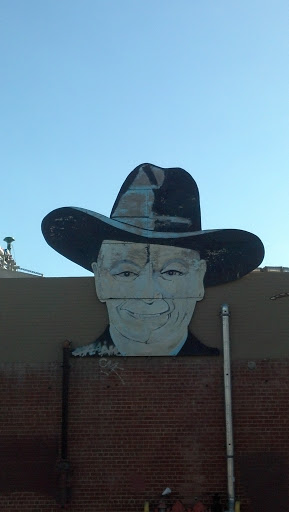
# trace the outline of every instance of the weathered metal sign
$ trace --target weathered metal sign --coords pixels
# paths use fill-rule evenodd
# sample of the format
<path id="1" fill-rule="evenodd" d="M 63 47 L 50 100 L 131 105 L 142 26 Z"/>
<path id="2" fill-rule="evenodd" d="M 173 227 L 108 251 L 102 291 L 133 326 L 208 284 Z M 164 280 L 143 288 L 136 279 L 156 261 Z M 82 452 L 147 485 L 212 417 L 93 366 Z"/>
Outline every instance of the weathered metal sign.
<path id="1" fill-rule="evenodd" d="M 76 356 L 97 355 L 152 356 L 177 355 L 218 355 L 218 350 L 203 344 L 189 332 L 188 327 L 198 301 L 203 300 L 205 287 L 221 284 L 238 279 L 256 268 L 262 261 L 264 254 L 263 244 L 258 237 L 246 231 L 230 229 L 202 230 L 198 188 L 190 174 L 179 168 L 164 169 L 151 164 L 141 164 L 129 174 L 120 190 L 109 218 L 97 213 L 80 208 L 66 207 L 52 211 L 42 221 L 42 232 L 48 244 L 64 256 L 94 273 L 96 291 L 99 300 L 106 303 L 109 317 L 109 326 L 100 338 L 88 345 L 77 348 L 72 354 Z"/>

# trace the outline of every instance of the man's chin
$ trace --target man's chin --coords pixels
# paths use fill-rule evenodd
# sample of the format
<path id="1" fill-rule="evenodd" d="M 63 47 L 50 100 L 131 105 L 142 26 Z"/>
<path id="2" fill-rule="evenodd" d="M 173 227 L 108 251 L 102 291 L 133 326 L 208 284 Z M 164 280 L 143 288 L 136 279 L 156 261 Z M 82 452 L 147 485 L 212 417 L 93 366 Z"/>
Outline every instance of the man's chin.
<path id="1" fill-rule="evenodd" d="M 141 345 L 146 345 L 157 344 L 162 342 L 162 339 L 158 336 L 156 337 L 150 333 L 146 336 L 144 336 L 136 338 L 135 335 L 135 331 L 133 334 L 129 332 L 120 332 L 121 335 L 125 338 L 127 338 L 130 343 L 137 343 Z"/>
<path id="2" fill-rule="evenodd" d="M 121 329 L 118 329 L 121 334 L 125 335 L 127 338 L 144 343 L 147 343 L 150 337 L 153 336 L 159 335 L 163 336 L 163 331 L 170 331 L 170 327 L 167 326 L 171 317 L 167 314 L 163 315 L 153 315 L 150 317 L 141 317 L 143 316 L 136 317 L 132 317 L 126 314 L 126 318 L 121 317 L 119 323 L 113 322 L 116 327 L 121 327 Z"/>
<path id="3" fill-rule="evenodd" d="M 155 330 L 142 330 L 141 336 L 136 335 L 137 333 L 136 328 L 132 331 L 125 330 L 119 331 L 120 335 L 125 338 L 131 343 L 137 343 L 143 345 L 153 345 L 164 344 L 165 340 L 169 341 L 169 340 L 178 336 L 172 336 L 172 330 L 169 328 L 162 328 L 165 326 L 156 328 Z"/>
<path id="4" fill-rule="evenodd" d="M 121 338 L 115 337 L 117 338 L 112 337 L 118 349 L 123 355 L 132 356 L 163 356 L 172 354 L 180 344 L 182 341 L 184 342 L 187 336 L 187 331 L 183 332 L 181 338 L 177 339 L 168 335 L 167 330 L 164 334 L 155 336 L 152 333 L 148 339 L 144 339 L 144 337 L 136 339 L 128 333 L 122 333 Z"/>

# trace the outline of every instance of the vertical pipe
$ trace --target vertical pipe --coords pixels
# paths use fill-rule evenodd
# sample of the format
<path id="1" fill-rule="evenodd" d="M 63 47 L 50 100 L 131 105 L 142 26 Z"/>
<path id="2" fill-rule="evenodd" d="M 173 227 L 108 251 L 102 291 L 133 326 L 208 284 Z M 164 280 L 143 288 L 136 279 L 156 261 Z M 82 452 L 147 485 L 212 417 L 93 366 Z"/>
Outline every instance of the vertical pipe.
<path id="1" fill-rule="evenodd" d="M 228 498 L 229 512 L 234 512 L 235 493 L 234 484 L 235 479 L 234 476 L 234 457 L 233 434 L 232 411 L 231 373 L 230 354 L 229 320 L 230 315 L 228 304 L 223 304 L 221 308 L 223 339 L 224 369 L 224 384 L 225 406 L 226 436 L 227 473 L 227 480 Z"/>
<path id="2" fill-rule="evenodd" d="M 70 366 L 69 362 L 70 354 L 70 342 L 65 340 L 63 347 L 63 363 L 62 368 L 63 368 L 62 391 L 62 413 L 61 446 L 61 456 L 62 460 L 67 460 L 67 445 L 68 423 L 68 400 L 69 380 L 69 376 Z"/>
<path id="3" fill-rule="evenodd" d="M 70 347 L 71 343 L 69 341 L 65 341 L 63 346 L 62 383 L 62 412 L 61 435 L 61 460 L 59 464 L 60 476 L 60 500 L 61 508 L 65 508 L 65 507 L 69 500 L 69 487 L 68 483 L 69 481 L 70 465 L 67 458 L 68 454 L 68 403 L 69 383 L 70 363 L 69 365 L 70 353 Z"/>

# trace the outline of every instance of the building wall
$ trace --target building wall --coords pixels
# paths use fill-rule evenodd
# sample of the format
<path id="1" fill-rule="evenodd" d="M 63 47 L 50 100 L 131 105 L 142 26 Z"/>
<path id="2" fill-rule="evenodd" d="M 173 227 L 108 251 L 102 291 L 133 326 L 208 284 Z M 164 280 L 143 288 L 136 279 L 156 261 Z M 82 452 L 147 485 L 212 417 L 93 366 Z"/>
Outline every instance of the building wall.
<path id="1" fill-rule="evenodd" d="M 187 505 L 199 497 L 209 504 L 215 492 L 219 492 L 226 502 L 226 463 L 222 357 L 189 357 L 115 358 L 70 358 L 68 456 L 71 467 L 68 484 L 71 494 L 71 511 L 131 512 L 142 511 L 144 499 L 154 502 L 165 487 L 171 487 L 175 498 L 181 498 Z M 105 328 L 107 320 L 104 307 L 96 301 L 92 278 L 3 280 L 0 308 L 2 360 L 0 368 L 1 419 L 0 424 L 0 508 L 6 511 L 58 511 L 63 488 L 63 476 L 58 465 L 61 445 L 62 349 L 64 340 L 69 339 L 74 346 L 90 342 Z M 218 315 L 222 303 L 229 302 L 231 310 L 232 370 L 236 481 L 236 495 L 241 498 L 243 512 L 288 511 L 289 413 L 289 398 L 288 297 L 273 300 L 269 298 L 289 290 L 289 274 L 256 272 L 235 283 L 207 290 L 205 300 L 199 304 L 192 326 L 193 332 L 208 345 L 221 347 L 221 322 Z"/>
<path id="2" fill-rule="evenodd" d="M 35 274 L 35 275 L 19 271 L 13 271 L 4 269 L 0 267 L 0 279 L 5 278 L 36 278 L 41 276 Z"/>

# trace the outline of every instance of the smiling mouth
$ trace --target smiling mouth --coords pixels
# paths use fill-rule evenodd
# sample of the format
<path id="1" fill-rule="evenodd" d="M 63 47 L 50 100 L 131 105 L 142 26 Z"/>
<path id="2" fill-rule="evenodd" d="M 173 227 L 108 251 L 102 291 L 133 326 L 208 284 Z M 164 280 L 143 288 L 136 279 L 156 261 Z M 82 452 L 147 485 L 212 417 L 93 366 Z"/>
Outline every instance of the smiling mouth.
<path id="1" fill-rule="evenodd" d="M 169 315 L 169 309 L 160 313 L 145 314 L 135 313 L 127 309 L 122 309 L 122 311 L 124 311 L 130 316 L 136 319 L 152 319 L 161 317 L 163 315 Z"/>

